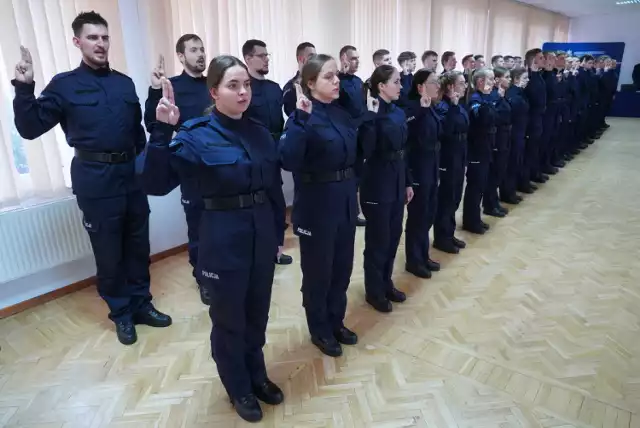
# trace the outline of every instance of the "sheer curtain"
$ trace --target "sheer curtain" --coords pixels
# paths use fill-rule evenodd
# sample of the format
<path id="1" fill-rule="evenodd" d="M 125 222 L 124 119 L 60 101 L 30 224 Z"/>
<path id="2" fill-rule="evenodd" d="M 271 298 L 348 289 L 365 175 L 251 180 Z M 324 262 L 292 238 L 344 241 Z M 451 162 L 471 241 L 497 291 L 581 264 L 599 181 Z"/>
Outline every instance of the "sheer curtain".
<path id="1" fill-rule="evenodd" d="M 19 45 L 28 46 L 34 58 L 36 96 L 56 73 L 74 68 L 80 63 L 80 54 L 71 41 L 71 22 L 78 12 L 95 10 L 108 19 L 111 37 L 110 63 L 113 68 L 130 75 L 144 104 L 151 71 L 161 53 L 165 56 L 168 74 L 181 73 L 181 67 L 175 54 L 175 42 L 183 33 L 196 33 L 204 40 L 209 59 L 223 52 L 241 57 L 241 47 L 246 39 L 264 39 L 272 56 L 269 78 L 283 85 L 296 71 L 295 48 L 300 42 L 309 41 L 315 44 L 318 51 L 336 56 L 342 45 L 353 44 L 359 49 L 363 61 L 359 75 L 365 79 L 373 69 L 371 55 L 376 49 L 385 48 L 391 51 L 394 60 L 401 51 L 410 50 L 420 56 L 425 49 L 433 49 L 441 54 L 446 50 L 456 51 L 459 61 L 467 53 L 491 55 L 496 53 L 516 54 L 549 41 L 566 41 L 569 23 L 566 17 L 508 0 L 0 0 L 0 29 L 0 202 L 0 209 L 18 207 L 48 199 L 70 195 L 69 168 L 72 155 L 59 126 L 34 141 L 23 141 L 14 129 L 12 103 L 14 91 L 10 83 L 20 56 Z"/>

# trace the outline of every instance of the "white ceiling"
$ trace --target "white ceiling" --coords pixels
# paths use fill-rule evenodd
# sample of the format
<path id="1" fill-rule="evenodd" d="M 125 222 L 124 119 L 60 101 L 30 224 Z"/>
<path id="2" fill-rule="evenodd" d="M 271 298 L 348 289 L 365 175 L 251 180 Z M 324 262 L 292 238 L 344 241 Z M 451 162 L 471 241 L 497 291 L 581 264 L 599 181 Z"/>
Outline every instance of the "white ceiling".
<path id="1" fill-rule="evenodd" d="M 528 4 L 552 11 L 564 14 L 570 17 L 618 13 L 624 13 L 627 11 L 633 11 L 640 10 L 640 4 L 616 5 L 616 0 L 516 0 Z"/>

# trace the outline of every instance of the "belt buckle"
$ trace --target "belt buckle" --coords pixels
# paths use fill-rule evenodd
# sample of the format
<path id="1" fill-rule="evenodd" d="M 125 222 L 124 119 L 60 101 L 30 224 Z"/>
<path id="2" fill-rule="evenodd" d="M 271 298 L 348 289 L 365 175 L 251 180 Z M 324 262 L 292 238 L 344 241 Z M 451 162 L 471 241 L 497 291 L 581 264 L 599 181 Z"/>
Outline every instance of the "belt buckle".
<path id="1" fill-rule="evenodd" d="M 261 204 L 264 203 L 264 194 L 261 192 L 255 192 L 252 196 L 253 202 L 257 204 Z"/>

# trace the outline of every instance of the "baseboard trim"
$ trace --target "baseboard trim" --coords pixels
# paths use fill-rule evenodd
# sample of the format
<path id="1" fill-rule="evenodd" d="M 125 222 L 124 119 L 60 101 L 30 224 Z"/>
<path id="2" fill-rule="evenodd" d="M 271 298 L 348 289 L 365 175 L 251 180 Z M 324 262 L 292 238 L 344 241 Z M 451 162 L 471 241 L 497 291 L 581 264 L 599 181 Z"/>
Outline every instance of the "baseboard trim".
<path id="1" fill-rule="evenodd" d="M 83 289 L 95 284 L 95 276 L 71 284 L 42 295 L 16 304 L 2 309 L 0 309 L 0 319 L 8 317 L 48 302 Z M 155 254 L 150 257 L 151 263 L 154 263 L 183 252 L 187 250 L 187 243 Z"/>

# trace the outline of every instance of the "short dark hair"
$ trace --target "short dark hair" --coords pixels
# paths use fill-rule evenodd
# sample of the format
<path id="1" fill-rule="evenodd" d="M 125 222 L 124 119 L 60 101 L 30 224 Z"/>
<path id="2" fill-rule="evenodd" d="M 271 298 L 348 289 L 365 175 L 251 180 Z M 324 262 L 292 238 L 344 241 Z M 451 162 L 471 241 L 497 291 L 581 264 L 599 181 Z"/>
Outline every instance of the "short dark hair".
<path id="1" fill-rule="evenodd" d="M 349 51 L 351 50 L 356 51 L 358 50 L 353 46 L 351 45 L 346 45 L 342 47 L 339 52 L 339 56 L 341 57 Z"/>
<path id="2" fill-rule="evenodd" d="M 388 50 L 384 49 L 379 49 L 374 52 L 372 56 L 372 60 L 374 61 L 382 59 L 385 55 L 389 55 L 390 53 Z"/>
<path id="3" fill-rule="evenodd" d="M 180 37 L 176 43 L 176 53 L 180 54 L 184 54 L 185 50 L 185 45 L 187 41 L 192 41 L 190 40 L 198 41 L 202 41 L 200 37 L 198 35 L 189 33 L 190 34 L 185 34 Z"/>
<path id="4" fill-rule="evenodd" d="M 504 55 L 504 60 L 506 61 L 515 59 L 514 57 L 510 55 L 506 55 L 505 57 Z"/>
<path id="5" fill-rule="evenodd" d="M 441 61 L 442 65 L 444 66 L 444 65 L 451 57 L 455 56 L 455 52 L 451 51 L 447 51 L 442 54 Z"/>
<path id="6" fill-rule="evenodd" d="M 397 58 L 397 62 L 400 64 L 407 61 L 412 60 L 417 58 L 416 54 L 414 52 L 408 51 L 404 51 L 399 54 Z"/>
<path id="7" fill-rule="evenodd" d="M 315 50 L 315 46 L 312 43 L 308 42 L 303 42 L 298 45 L 296 49 L 296 57 L 297 57 L 303 54 L 304 50 L 308 48 L 314 48 Z"/>
<path id="8" fill-rule="evenodd" d="M 505 58 L 501 55 L 495 55 L 491 58 L 491 62 L 492 64 L 494 63 L 500 59 L 504 59 Z"/>
<path id="9" fill-rule="evenodd" d="M 520 67 L 512 70 L 511 71 L 512 85 L 516 80 L 520 79 L 523 74 L 528 72 L 526 68 Z"/>
<path id="10" fill-rule="evenodd" d="M 539 48 L 534 48 L 526 52 L 525 57 L 525 62 L 527 66 L 531 65 L 531 64 L 533 60 L 538 54 L 542 52 L 543 51 Z"/>
<path id="11" fill-rule="evenodd" d="M 384 83 L 388 82 L 396 71 L 395 67 L 388 65 L 384 64 L 377 67 L 373 72 L 370 78 L 368 86 L 372 96 L 379 96 L 379 90 L 378 86 L 380 83 Z"/>
<path id="12" fill-rule="evenodd" d="M 498 78 L 504 77 L 506 74 L 510 74 L 510 70 L 504 67 L 496 67 L 493 69 L 494 75 L 497 79 Z"/>
<path id="13" fill-rule="evenodd" d="M 71 25 L 74 34 L 77 38 L 80 35 L 85 24 L 100 25 L 104 26 L 108 28 L 108 23 L 101 15 L 94 11 L 88 12 L 82 12 L 76 16 Z"/>
<path id="14" fill-rule="evenodd" d="M 474 55 L 473 54 L 469 54 L 465 56 L 464 56 L 462 60 L 462 64 L 464 65 L 464 63 L 471 59 L 474 59 Z"/>
<path id="15" fill-rule="evenodd" d="M 421 61 L 424 63 L 425 60 L 430 57 L 438 57 L 438 55 L 435 51 L 431 50 L 427 50 L 422 54 Z"/>
<path id="16" fill-rule="evenodd" d="M 484 59 L 485 58 L 484 55 L 479 54 L 474 56 L 474 60 Z"/>
<path id="17" fill-rule="evenodd" d="M 580 57 L 580 61 L 581 63 L 587 61 L 595 61 L 595 58 L 591 55 L 587 54 Z"/>
<path id="18" fill-rule="evenodd" d="M 513 56 L 514 60 L 521 59 L 523 58 L 520 56 L 514 56 L 514 58 Z"/>
<path id="19" fill-rule="evenodd" d="M 266 48 L 266 43 L 260 40 L 254 39 L 250 39 L 245 42 L 242 47 L 242 50 L 243 58 L 252 54 L 256 46 Z"/>

